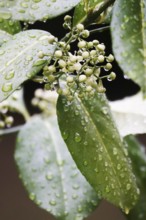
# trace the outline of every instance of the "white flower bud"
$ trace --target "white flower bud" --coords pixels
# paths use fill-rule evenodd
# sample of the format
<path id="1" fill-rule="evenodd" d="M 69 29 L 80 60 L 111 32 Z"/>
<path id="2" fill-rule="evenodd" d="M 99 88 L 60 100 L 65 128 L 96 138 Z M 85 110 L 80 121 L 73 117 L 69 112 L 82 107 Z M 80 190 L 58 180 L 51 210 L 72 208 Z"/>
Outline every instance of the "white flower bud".
<path id="1" fill-rule="evenodd" d="M 79 71 L 82 67 L 83 66 L 79 63 L 75 63 L 73 66 L 76 71 Z"/>
<path id="2" fill-rule="evenodd" d="M 81 34 L 83 38 L 88 38 L 90 34 L 91 33 L 87 30 L 84 30 Z"/>
<path id="3" fill-rule="evenodd" d="M 84 25 L 82 24 L 77 24 L 76 28 L 77 28 L 78 31 L 83 31 L 84 29 Z"/>
<path id="4" fill-rule="evenodd" d="M 48 36 L 48 41 L 51 45 L 55 40 L 55 37 L 53 35 L 49 35 L 51 36 Z"/>
<path id="5" fill-rule="evenodd" d="M 114 56 L 111 54 L 106 58 L 107 62 L 113 62 L 114 60 Z"/>
<path id="6" fill-rule="evenodd" d="M 45 56 L 43 52 L 44 51 L 39 51 L 38 53 L 38 57 L 41 59 Z"/>
<path id="7" fill-rule="evenodd" d="M 93 69 L 92 68 L 88 68 L 83 72 L 87 75 L 85 76 L 91 76 L 93 72 Z"/>
<path id="8" fill-rule="evenodd" d="M 7 116 L 9 117 L 6 117 L 5 122 L 7 126 L 11 126 L 13 124 L 14 120 L 15 119 L 11 116 Z"/>
<path id="9" fill-rule="evenodd" d="M 72 76 L 68 76 L 66 79 L 68 83 L 72 83 L 74 80 L 74 78 Z"/>
<path id="10" fill-rule="evenodd" d="M 43 96 L 43 89 L 39 89 L 35 90 L 35 94 L 34 92 L 35 96 L 35 97 L 40 98 L 44 97 Z"/>
<path id="11" fill-rule="evenodd" d="M 98 44 L 97 47 L 99 50 L 104 51 L 105 49 L 105 45 L 103 44 Z"/>
<path id="12" fill-rule="evenodd" d="M 105 70 L 110 70 L 112 68 L 112 64 L 111 63 L 107 63 L 105 66 Z"/>
<path id="13" fill-rule="evenodd" d="M 93 47 L 93 41 L 92 43 L 91 41 L 87 43 L 87 46 L 89 49 Z"/>
<path id="14" fill-rule="evenodd" d="M 63 55 L 61 50 L 56 50 L 54 55 L 55 55 L 56 58 L 61 58 L 62 56 Z"/>
<path id="15" fill-rule="evenodd" d="M 86 88 L 86 92 L 91 92 L 93 88 L 91 86 L 87 86 Z"/>
<path id="16" fill-rule="evenodd" d="M 89 57 L 89 52 L 85 51 L 82 53 L 82 57 L 85 59 Z"/>
<path id="17" fill-rule="evenodd" d="M 103 55 L 99 55 L 98 58 L 98 60 L 100 63 L 104 62 L 104 56 Z"/>
<path id="18" fill-rule="evenodd" d="M 96 45 L 100 44 L 99 43 L 99 41 L 97 40 L 93 40 L 93 44 Z"/>
<path id="19" fill-rule="evenodd" d="M 76 62 L 77 60 L 77 56 L 73 55 L 71 55 L 70 54 L 69 59 L 71 62 Z"/>
<path id="20" fill-rule="evenodd" d="M 86 41 L 81 41 L 79 42 L 78 43 L 78 47 L 81 48 L 85 48 L 86 44 Z"/>
<path id="21" fill-rule="evenodd" d="M 82 75 L 79 76 L 79 82 L 85 82 L 86 80 L 86 76 L 82 74 Z"/>
<path id="22" fill-rule="evenodd" d="M 48 66 L 48 70 L 51 74 L 52 73 L 56 72 L 56 70 L 55 66 L 51 65 L 52 66 Z"/>
<path id="23" fill-rule="evenodd" d="M 60 59 L 58 62 L 60 68 L 62 68 L 66 67 L 66 62 L 64 60 Z"/>
<path id="24" fill-rule="evenodd" d="M 97 52 L 95 51 L 97 50 L 91 50 L 90 53 L 91 56 L 95 56 Z"/>

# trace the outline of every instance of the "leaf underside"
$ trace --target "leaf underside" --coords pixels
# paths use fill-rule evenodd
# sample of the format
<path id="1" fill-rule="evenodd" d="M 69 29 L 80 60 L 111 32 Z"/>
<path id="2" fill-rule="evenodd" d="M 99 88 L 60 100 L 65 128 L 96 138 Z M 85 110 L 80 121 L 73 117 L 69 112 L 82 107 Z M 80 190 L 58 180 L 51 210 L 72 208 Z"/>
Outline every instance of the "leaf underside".
<path id="1" fill-rule="evenodd" d="M 111 30 L 113 45 L 113 49 L 115 57 L 123 71 L 126 76 L 130 77 L 134 81 L 142 88 L 144 95 L 146 94 L 146 36 L 146 24 L 145 26 L 146 20 L 146 8 L 143 0 L 138 1 L 136 0 L 128 0 L 130 1 L 122 0 L 117 0 L 114 6 L 112 19 L 111 26 Z"/>
<path id="2" fill-rule="evenodd" d="M 13 39 L 2 45 L 0 49 L 0 101 L 3 101 L 5 99 L 15 90 L 26 80 L 31 78 L 39 72 L 45 64 L 47 59 L 49 61 L 51 54 L 54 52 L 55 46 L 48 43 L 48 37 L 51 35 L 48 32 L 39 30 L 28 30 L 30 31 L 25 31 L 17 34 L 13 36 Z M 41 51 L 45 54 L 49 54 L 46 56 L 42 59 L 38 59 L 38 52 Z"/>
<path id="3" fill-rule="evenodd" d="M 77 95 L 73 102 L 69 103 L 68 102 L 65 97 L 60 97 L 58 101 L 57 107 L 58 115 L 58 121 L 61 132 L 64 139 L 78 167 L 82 173 L 100 196 L 106 199 L 116 205 L 121 207 L 124 211 L 128 213 L 128 211 L 135 203 L 137 199 L 139 193 L 136 186 L 135 179 L 132 173 L 131 169 L 131 165 L 129 160 L 126 155 L 127 155 L 125 146 L 120 137 L 118 133 L 112 118 L 107 101 L 104 95 L 100 94 L 95 94 L 94 97 L 90 97 L 80 98 Z"/>
<path id="4" fill-rule="evenodd" d="M 142 93 L 138 93 L 138 94 L 128 97 L 124 98 L 124 99 L 111 102 L 110 101 L 110 106 L 116 123 L 120 132 L 121 135 L 124 136 L 131 134 L 139 134 L 146 133 L 146 102 L 143 98 Z"/>
<path id="5" fill-rule="evenodd" d="M 79 171 L 70 155 L 60 134 L 57 123 L 57 119 L 55 116 L 47 118 L 43 118 L 39 116 L 35 116 L 23 127 L 19 134 L 17 139 L 17 143 L 15 153 L 15 159 L 18 166 L 21 177 L 25 187 L 29 193 L 29 197 L 39 206 L 54 215 L 57 219 L 70 220 L 79 219 L 81 220 L 88 216 L 96 207 L 100 200 L 97 198 L 97 194 L 95 192 Z"/>
<path id="6" fill-rule="evenodd" d="M 60 0 L 35 0 L 37 1 L 31 0 L 27 1 L 21 0 L 3 0 L 0 5 L 0 13 L 2 18 L 4 17 L 11 18 L 15 20 L 23 21 L 27 21 L 34 22 L 38 20 L 42 20 L 44 21 L 58 16 L 70 10 L 78 4 L 80 0 L 61 0 L 61 3 Z"/>

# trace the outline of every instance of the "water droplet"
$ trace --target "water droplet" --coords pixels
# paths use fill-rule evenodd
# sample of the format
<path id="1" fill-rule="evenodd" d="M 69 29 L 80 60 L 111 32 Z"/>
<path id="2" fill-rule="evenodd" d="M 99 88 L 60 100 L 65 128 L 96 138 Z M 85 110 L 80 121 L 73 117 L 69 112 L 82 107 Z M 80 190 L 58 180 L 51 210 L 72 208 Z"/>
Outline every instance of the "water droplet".
<path id="1" fill-rule="evenodd" d="M 78 210 L 79 213 L 83 211 L 83 210 L 82 206 L 79 205 L 77 210 Z"/>
<path id="2" fill-rule="evenodd" d="M 77 194 L 73 194 L 72 197 L 73 199 L 77 199 L 78 197 L 78 195 Z"/>
<path id="3" fill-rule="evenodd" d="M 47 181 L 48 180 L 52 180 L 53 178 L 53 177 L 52 173 L 48 173 L 46 176 Z"/>
<path id="4" fill-rule="evenodd" d="M 68 140 L 67 139 L 69 135 L 67 131 L 64 131 L 62 134 L 64 140 Z"/>
<path id="5" fill-rule="evenodd" d="M 30 194 L 29 196 L 30 200 L 34 201 L 36 196 L 34 193 L 30 193 Z"/>
<path id="6" fill-rule="evenodd" d="M 79 133 L 75 133 L 75 142 L 77 142 L 77 143 L 81 141 L 81 137 Z"/>
<path id="7" fill-rule="evenodd" d="M 131 184 L 127 184 L 126 187 L 127 190 L 129 191 L 131 188 Z"/>
<path id="8" fill-rule="evenodd" d="M 124 210 L 127 215 L 129 214 L 129 208 L 125 207 L 125 210 Z"/>
<path id="9" fill-rule="evenodd" d="M 12 83 L 10 82 L 3 84 L 2 89 L 3 92 L 8 92 L 12 91 L 13 87 L 12 88 Z"/>
<path id="10" fill-rule="evenodd" d="M 15 72 L 13 71 L 11 71 L 6 74 L 5 75 L 5 79 L 8 80 L 12 79 L 14 76 Z"/>
<path id="11" fill-rule="evenodd" d="M 89 165 L 88 164 L 87 160 L 86 162 L 85 160 L 83 164 L 85 165 L 83 166 L 85 166 Z"/>
<path id="12" fill-rule="evenodd" d="M 53 206 L 54 206 L 56 205 L 56 201 L 55 200 L 51 200 L 50 202 L 49 200 L 49 204 Z"/>
<path id="13" fill-rule="evenodd" d="M 121 165 L 119 163 L 117 166 L 117 170 L 120 170 L 121 169 Z"/>
<path id="14" fill-rule="evenodd" d="M 93 170 L 97 173 L 99 172 L 99 171 L 97 167 Z"/>
<path id="15" fill-rule="evenodd" d="M 117 155 L 117 148 L 113 148 L 113 155 Z"/>

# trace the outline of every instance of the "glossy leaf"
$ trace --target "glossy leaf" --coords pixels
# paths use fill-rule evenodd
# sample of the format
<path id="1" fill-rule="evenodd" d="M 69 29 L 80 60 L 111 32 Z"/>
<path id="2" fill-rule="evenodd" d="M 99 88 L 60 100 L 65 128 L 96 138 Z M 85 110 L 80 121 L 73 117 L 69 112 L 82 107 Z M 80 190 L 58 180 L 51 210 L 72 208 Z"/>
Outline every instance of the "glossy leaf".
<path id="1" fill-rule="evenodd" d="M 134 208 L 131 211 L 127 217 L 128 220 L 145 220 L 146 218 L 146 157 L 145 150 L 140 144 L 134 137 L 135 136 L 127 136 L 125 139 L 128 145 L 128 149 L 129 155 L 132 161 L 133 169 L 137 179 L 137 183 L 140 189 L 140 198 L 138 202 Z"/>
<path id="2" fill-rule="evenodd" d="M 54 17 L 56 17 L 70 10 L 78 4 L 80 0 L 61 0 L 61 3 L 60 0 L 32 0 L 28 1 L 20 0 L 13 0 L 13 2 L 10 0 L 3 0 L 0 6 L 0 9 L 1 17 L 7 17 L 11 18 L 15 20 L 26 21 L 34 22 L 38 20 L 44 20 L 50 19 Z"/>
<path id="3" fill-rule="evenodd" d="M 10 19 L 5 19 L 1 18 L 1 13 L 0 16 L 0 29 L 5 31 L 9 33 L 10 34 L 15 34 L 21 31 L 21 26 L 19 22 L 18 21 L 14 21 Z"/>
<path id="4" fill-rule="evenodd" d="M 29 194 L 30 199 L 34 201 L 37 205 L 54 215 L 56 219 L 71 220 L 76 219 L 81 220 L 88 216 L 91 211 L 95 209 L 99 201 L 95 192 L 79 171 L 70 155 L 60 134 L 57 123 L 57 117 L 42 118 L 37 116 L 31 119 L 22 129 L 19 134 L 17 140 L 17 144 L 15 154 L 15 159 L 19 169 L 20 175 L 25 187 Z"/>
<path id="5" fill-rule="evenodd" d="M 43 54 L 52 54 L 54 50 L 54 45 L 50 45 L 48 42 L 48 36 L 50 36 L 50 33 L 44 31 L 36 30 L 28 30 L 30 31 L 26 31 L 16 34 L 13 38 L 13 39 L 2 45 L 0 49 L 0 101 L 1 101 L 8 97 L 14 90 L 16 90 L 18 86 L 26 80 L 29 79 L 38 73 L 42 68 L 46 62 L 46 60 L 50 59 L 50 56 L 46 57 L 46 56 L 42 59 L 38 59 L 38 52 L 41 51 L 45 53 Z"/>
<path id="6" fill-rule="evenodd" d="M 143 93 L 139 93 L 135 95 L 130 97 L 124 98 L 124 99 L 112 102 L 110 102 L 110 106 L 115 120 L 118 127 L 121 135 L 124 136 L 131 134 L 135 134 L 146 133 L 146 101 L 143 99 L 142 94 Z"/>
<path id="7" fill-rule="evenodd" d="M 0 46 L 4 43 L 11 39 L 13 37 L 11 35 L 4 31 L 0 30 Z"/>
<path id="8" fill-rule="evenodd" d="M 78 23 L 82 23 L 93 10 L 98 7 L 98 4 L 99 6 L 102 1 L 103 3 L 103 0 L 81 0 L 79 4 L 77 5 L 75 9 L 73 22 L 74 26 L 78 24 Z"/>
<path id="9" fill-rule="evenodd" d="M 115 57 L 123 71 L 126 76 L 130 77 L 134 81 L 141 86 L 144 94 L 146 95 L 146 36 L 146 24 L 145 26 L 146 20 L 146 8 L 144 5 L 144 1 L 130 0 L 129 1 L 125 0 L 117 0 L 114 6 L 111 27 L 112 38 L 113 44 L 113 49 Z"/>
<path id="10" fill-rule="evenodd" d="M 138 190 L 136 186 L 135 179 L 131 171 L 131 166 L 128 158 L 127 157 L 126 149 L 120 137 L 113 121 L 107 101 L 103 94 L 95 94 L 94 97 L 81 98 L 77 97 L 70 104 L 64 97 L 60 97 L 58 101 L 57 107 L 58 111 L 58 120 L 60 129 L 63 137 L 78 167 L 83 174 L 99 195 L 116 205 L 121 207 L 124 211 L 128 213 L 129 209 L 134 205 L 137 199 L 138 195 Z"/>

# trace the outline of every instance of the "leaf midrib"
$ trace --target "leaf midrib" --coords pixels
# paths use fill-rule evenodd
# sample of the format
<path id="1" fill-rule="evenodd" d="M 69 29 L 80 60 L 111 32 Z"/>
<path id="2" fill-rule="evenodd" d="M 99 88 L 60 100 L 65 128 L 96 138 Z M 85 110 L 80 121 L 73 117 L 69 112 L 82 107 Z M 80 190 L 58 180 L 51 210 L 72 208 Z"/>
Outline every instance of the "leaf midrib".
<path id="1" fill-rule="evenodd" d="M 88 117 L 88 118 L 91 122 L 91 125 L 92 123 L 94 128 L 95 128 L 97 136 L 102 144 L 103 148 L 104 146 L 105 151 L 107 154 L 106 155 L 108 156 L 110 163 L 111 161 L 113 171 L 114 173 L 117 174 L 115 167 L 114 169 L 113 163 L 109 154 L 103 141 L 101 137 L 100 138 L 100 134 L 95 124 L 94 123 L 94 122 L 91 115 L 88 111 L 86 107 L 78 97 L 76 95 L 77 100 L 79 101 Z M 119 185 L 119 189 L 121 186 L 119 179 L 118 180 L 117 176 L 118 175 L 115 175 L 115 179 L 116 178 Z M 122 194 L 123 196 L 123 193 Z"/>

